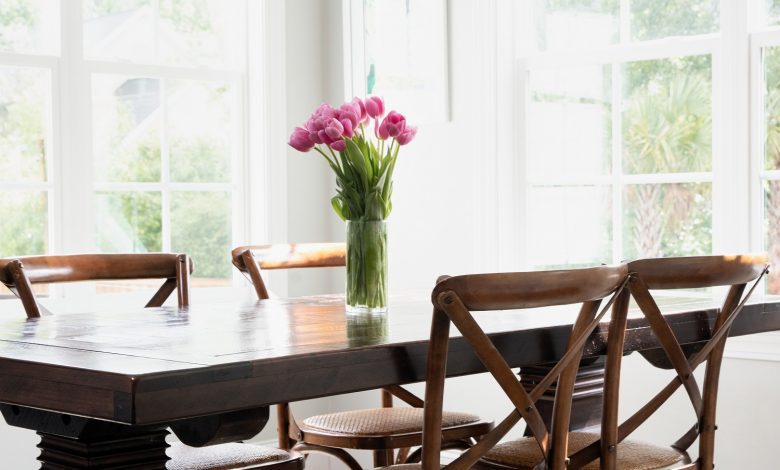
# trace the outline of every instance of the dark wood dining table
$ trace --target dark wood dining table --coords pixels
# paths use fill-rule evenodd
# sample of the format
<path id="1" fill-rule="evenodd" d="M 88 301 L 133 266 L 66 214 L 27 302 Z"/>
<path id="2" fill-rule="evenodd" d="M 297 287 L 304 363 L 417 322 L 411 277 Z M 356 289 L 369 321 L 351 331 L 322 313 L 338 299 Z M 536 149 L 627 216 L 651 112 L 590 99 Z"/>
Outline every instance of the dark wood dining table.
<path id="1" fill-rule="evenodd" d="M 346 315 L 343 296 L 318 296 L 248 302 L 233 300 L 200 302 L 187 308 L 164 307 L 143 309 L 121 304 L 93 311 L 44 316 L 38 319 L 10 318 L 0 319 L 0 408 L 8 424 L 35 430 L 41 435 L 41 468 L 101 468 L 93 465 L 132 465 L 146 458 L 138 468 L 165 468 L 165 436 L 170 428 L 186 443 L 205 445 L 250 437 L 262 429 L 268 417 L 268 405 L 424 381 L 431 303 L 425 292 L 392 297 L 388 314 L 377 316 Z M 559 307 L 534 310 L 477 313 L 475 317 L 513 367 L 521 367 L 521 377 L 529 382 L 562 354 L 577 308 Z M 677 337 L 691 349 L 709 338 L 717 308 L 708 298 L 667 300 L 667 319 Z M 585 349 L 580 385 L 575 400 L 582 411 L 572 427 L 585 427 L 598 421 L 600 396 L 599 357 L 604 353 L 606 330 L 605 323 L 595 331 Z M 756 301 L 747 305 L 731 329 L 732 336 L 780 330 L 780 301 Z M 626 338 L 626 353 L 637 351 L 657 360 L 659 346 L 645 320 L 634 310 Z M 449 353 L 448 376 L 480 373 L 485 370 L 455 329 Z"/>

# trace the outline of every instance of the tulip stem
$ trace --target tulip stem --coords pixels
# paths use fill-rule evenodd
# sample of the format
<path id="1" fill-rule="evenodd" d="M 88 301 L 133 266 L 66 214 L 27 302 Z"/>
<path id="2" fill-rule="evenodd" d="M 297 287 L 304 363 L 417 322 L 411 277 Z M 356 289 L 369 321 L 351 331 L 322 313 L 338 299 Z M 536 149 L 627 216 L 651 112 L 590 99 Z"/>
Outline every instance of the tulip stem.
<path id="1" fill-rule="evenodd" d="M 348 306 L 357 309 L 384 309 L 387 305 L 387 240 L 386 223 L 382 221 L 371 221 L 360 219 L 347 221 L 347 254 L 346 259 L 347 265 L 346 302 Z"/>
<path id="2" fill-rule="evenodd" d="M 343 179 L 344 175 L 342 170 L 338 164 L 338 159 L 336 159 L 334 154 L 334 160 L 332 160 L 325 152 L 324 153 L 318 145 L 313 148 L 324 157 L 327 161 L 329 165 L 337 175 L 338 177 Z M 331 152 L 332 154 L 332 149 Z"/>

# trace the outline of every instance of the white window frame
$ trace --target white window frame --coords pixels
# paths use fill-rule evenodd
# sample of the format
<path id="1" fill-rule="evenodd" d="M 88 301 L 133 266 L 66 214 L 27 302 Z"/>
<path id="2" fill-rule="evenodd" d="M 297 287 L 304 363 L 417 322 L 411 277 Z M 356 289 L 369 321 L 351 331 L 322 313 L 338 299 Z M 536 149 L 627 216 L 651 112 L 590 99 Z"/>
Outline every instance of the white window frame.
<path id="1" fill-rule="evenodd" d="M 537 70 L 577 66 L 612 65 L 612 103 L 620 103 L 623 99 L 619 67 L 630 62 L 667 59 L 677 57 L 711 55 L 712 69 L 712 119 L 715 124 L 720 118 L 720 94 L 716 92 L 718 86 L 716 70 L 721 60 L 720 39 L 718 33 L 698 36 L 635 43 L 622 43 L 598 49 L 574 52 L 546 52 L 519 59 L 520 87 L 524 92 L 524 103 L 530 103 L 527 79 L 530 72 Z M 715 174 L 721 154 L 714 132 L 712 146 L 712 171 L 704 172 L 653 173 L 649 174 L 624 174 L 622 156 L 622 108 L 613 105 L 611 118 L 612 134 L 611 170 L 609 174 L 599 175 L 553 175 L 538 179 L 528 175 L 526 170 L 522 187 L 526 190 L 540 186 L 609 186 L 611 190 L 612 214 L 612 263 L 622 261 L 623 241 L 623 192 L 627 185 L 682 183 L 708 183 L 712 185 L 713 239 L 713 250 L 718 252 L 719 248 L 715 235 L 720 227 L 716 226 L 715 207 L 716 195 Z M 528 163 L 528 147 L 522 149 L 523 155 L 522 161 Z M 535 203 L 526 196 L 527 204 Z M 528 214 L 530 208 L 526 207 L 523 213 Z M 526 134 L 528 127 L 523 127 Z"/>
<path id="2" fill-rule="evenodd" d="M 94 195 L 96 191 L 161 191 L 165 201 L 173 190 L 201 191 L 229 191 L 232 196 L 232 246 L 286 238 L 286 163 L 277 156 L 285 154 L 286 131 L 284 127 L 286 103 L 284 81 L 284 41 L 285 7 L 283 2 L 246 2 L 245 28 L 247 32 L 246 65 L 242 71 L 173 66 L 140 64 L 84 59 L 82 33 L 83 0 L 60 0 L 60 55 L 0 52 L 0 66 L 15 66 L 48 69 L 51 74 L 52 108 L 48 126 L 51 130 L 47 140 L 47 182 L 0 183 L 0 190 L 46 190 L 48 195 L 48 245 L 50 254 L 95 252 Z M 232 181 L 225 183 L 173 183 L 164 179 L 157 183 L 96 183 L 94 179 L 91 104 L 91 77 L 94 72 L 180 79 L 228 82 L 235 85 L 235 108 L 238 112 L 238 125 L 232 158 Z M 164 204 L 162 209 L 163 221 L 163 251 L 170 250 L 170 211 Z M 277 289 L 284 291 L 284 280 L 278 280 Z M 246 282 L 234 272 L 233 279 Z M 163 178 L 168 178 L 168 172 L 163 170 Z"/>
<path id="3" fill-rule="evenodd" d="M 747 35 L 748 46 L 744 52 L 749 58 L 749 117 L 750 127 L 749 146 L 750 152 L 749 179 L 744 189 L 748 193 L 750 213 L 749 226 L 750 248 L 758 253 L 766 250 L 765 244 L 764 205 L 764 182 L 768 180 L 780 180 L 780 170 L 765 170 L 765 141 L 766 121 L 764 95 L 765 87 L 763 61 L 763 48 L 780 47 L 780 27 L 766 27 L 760 3 L 752 3 L 750 12 L 751 28 Z M 770 332 L 765 334 L 733 338 L 727 344 L 725 355 L 731 358 L 780 362 L 780 332 Z M 767 297 L 764 289 L 758 289 L 754 295 Z"/>
<path id="4" fill-rule="evenodd" d="M 39 55 L 19 53 L 0 52 L 0 66 L 7 67 L 44 70 L 49 73 L 50 81 L 50 88 L 49 92 L 51 103 L 50 115 L 44 117 L 49 120 L 44 124 L 47 130 L 45 151 L 47 172 L 45 181 L 8 181 L 0 182 L 0 191 L 38 191 L 45 192 L 47 197 L 47 219 L 50 221 L 46 235 L 50 247 L 56 244 L 58 238 L 55 229 L 58 222 L 58 212 L 53 203 L 60 199 L 58 195 L 61 190 L 61 186 L 56 179 L 60 150 L 56 144 L 59 140 L 59 129 L 57 125 L 58 105 L 60 97 L 59 89 L 60 81 L 59 57 L 50 55 Z"/>
<path id="5" fill-rule="evenodd" d="M 763 71 L 761 67 L 761 47 L 780 46 L 780 27 L 767 28 L 762 25 L 763 0 L 730 1 L 722 0 L 720 6 L 720 33 L 633 43 L 620 43 L 595 50 L 572 53 L 550 52 L 526 56 L 516 60 L 517 68 L 515 79 L 518 96 L 510 115 L 518 130 L 515 147 L 499 164 L 510 171 L 517 184 L 517 199 L 520 205 L 516 210 L 520 220 L 527 220 L 527 189 L 538 183 L 551 184 L 612 185 L 612 191 L 619 192 L 625 184 L 688 182 L 710 182 L 712 186 L 712 238 L 713 253 L 764 252 L 763 197 L 763 180 L 780 178 L 780 171 L 763 171 L 764 147 Z M 608 176 L 576 176 L 535 180 L 528 176 L 525 166 L 528 158 L 526 136 L 529 70 L 562 66 L 611 64 L 616 65 L 630 61 L 712 54 L 712 172 L 647 175 L 622 175 L 619 139 L 620 124 L 613 114 L 613 145 L 618 142 L 612 153 L 612 174 Z M 742 359 L 780 361 L 780 332 L 731 338 L 726 351 L 726 357 Z M 622 198 L 613 194 L 613 261 L 619 261 L 622 231 Z M 515 230 L 519 243 L 502 245 L 508 259 L 519 260 L 522 266 L 527 267 L 526 240 L 522 230 Z M 523 8 L 514 11 L 515 24 L 523 24 Z M 613 80 L 613 93 L 621 84 Z M 762 297 L 760 288 L 754 295 Z M 517 43 L 514 49 L 522 51 Z M 511 160 L 522 162 L 515 165 Z"/>

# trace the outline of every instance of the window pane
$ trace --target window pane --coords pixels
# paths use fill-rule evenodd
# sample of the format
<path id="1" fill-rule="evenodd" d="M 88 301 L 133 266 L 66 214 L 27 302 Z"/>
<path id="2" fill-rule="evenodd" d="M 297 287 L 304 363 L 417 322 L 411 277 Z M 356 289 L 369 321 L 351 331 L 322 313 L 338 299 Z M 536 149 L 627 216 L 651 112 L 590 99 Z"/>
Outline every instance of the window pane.
<path id="1" fill-rule="evenodd" d="M 775 25 L 780 24 L 780 0 L 764 0 L 765 4 L 766 22 L 767 25 Z"/>
<path id="2" fill-rule="evenodd" d="M 528 172 L 534 177 L 563 174 L 584 175 L 609 174 L 611 165 L 612 116 L 611 89 L 611 66 L 591 66 L 586 67 L 532 70 L 529 75 L 530 104 L 528 108 Z"/>
<path id="3" fill-rule="evenodd" d="M 631 0 L 631 34 L 632 40 L 648 40 L 674 36 L 684 36 L 711 33 L 719 31 L 719 0 Z"/>
<path id="4" fill-rule="evenodd" d="M 84 19 L 83 30 L 84 52 L 86 57 L 106 59 L 112 58 L 140 62 L 154 62 L 155 54 L 154 13 L 151 4 L 153 0 L 85 0 L 84 5 Z"/>
<path id="5" fill-rule="evenodd" d="M 612 242 L 611 229 L 611 189 L 606 186 L 578 186 L 574 187 L 534 187 L 529 189 L 528 219 L 527 230 L 529 263 L 537 268 L 561 266 L 590 265 L 608 262 L 612 260 L 611 249 Z"/>
<path id="6" fill-rule="evenodd" d="M 48 70 L 25 68 L 0 67 L 0 181 L 47 181 L 47 151 L 50 147 L 51 97 L 51 76 Z"/>
<path id="7" fill-rule="evenodd" d="M 59 1 L 45 0 L 0 0 L 0 51 L 7 51 L 21 53 L 57 54 L 59 49 L 60 21 Z"/>
<path id="8" fill-rule="evenodd" d="M 624 245 L 623 254 L 625 259 L 645 257 L 701 255 L 711 254 L 712 249 L 711 194 L 711 185 L 707 183 L 687 183 L 683 184 L 652 184 L 630 185 L 624 189 Z"/>
<path id="9" fill-rule="evenodd" d="M 665 173 L 710 171 L 712 159 L 712 102 L 711 59 L 709 55 L 682 58 L 635 62 L 624 65 L 623 157 L 624 171 L 628 173 Z"/>
<path id="10" fill-rule="evenodd" d="M 570 0 L 535 0 L 533 13 L 536 30 L 536 48 L 541 51 L 566 49 L 567 50 L 607 45 L 617 42 L 619 37 L 619 0 L 600 0 L 592 1 Z"/>
<path id="11" fill-rule="evenodd" d="M 234 87 L 228 84 L 198 81 L 169 80 L 165 86 L 168 126 L 166 130 L 169 144 L 171 180 L 178 182 L 229 182 L 231 178 L 231 160 L 235 138 L 235 131 L 238 127 L 237 117 L 234 111 L 235 93 Z"/>
<path id="12" fill-rule="evenodd" d="M 97 246 L 101 252 L 134 252 L 141 253 L 162 251 L 162 223 L 161 194 L 157 192 L 98 192 L 95 197 L 95 216 L 97 236 Z"/>
<path id="13" fill-rule="evenodd" d="M 770 258 L 769 262 L 771 266 L 780 266 L 780 180 L 765 181 L 765 211 L 766 239 L 765 246 Z M 773 269 L 769 271 L 767 287 L 768 293 L 775 294 L 780 294 L 780 269 Z"/>
<path id="14" fill-rule="evenodd" d="M 194 278 L 228 279 L 231 274 L 230 254 L 232 238 L 231 195 L 226 192 L 174 192 L 171 196 L 171 247 L 174 252 L 187 253 L 195 262 Z"/>
<path id="15" fill-rule="evenodd" d="M 48 200 L 46 191 L 1 191 L 0 196 L 0 244 L 0 257 L 47 254 L 48 250 Z"/>
<path id="16" fill-rule="evenodd" d="M 137 62 L 173 65 L 221 67 L 240 67 L 244 56 L 245 18 L 245 0 L 84 0 L 84 40 L 85 54 L 91 58 L 123 60 Z"/>
<path id="17" fill-rule="evenodd" d="M 772 170 L 780 169 L 780 47 L 772 47 L 763 49 L 765 73 L 765 91 L 766 133 L 765 160 L 765 169 Z"/>
<path id="18" fill-rule="evenodd" d="M 161 142 L 162 112 L 160 98 L 161 80 L 156 78 L 132 77 L 113 75 L 92 75 L 93 95 L 93 143 L 95 163 L 95 176 L 97 181 L 130 182 L 154 182 L 161 180 Z"/>

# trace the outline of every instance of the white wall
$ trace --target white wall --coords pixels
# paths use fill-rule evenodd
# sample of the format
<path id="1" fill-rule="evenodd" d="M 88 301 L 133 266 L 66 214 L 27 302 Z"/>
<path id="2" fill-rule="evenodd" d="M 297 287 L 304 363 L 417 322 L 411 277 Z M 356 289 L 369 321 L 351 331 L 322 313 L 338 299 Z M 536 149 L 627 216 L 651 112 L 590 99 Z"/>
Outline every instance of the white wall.
<path id="1" fill-rule="evenodd" d="M 340 58 L 341 44 L 340 24 L 341 20 L 341 0 L 325 0 L 314 2 L 303 0 L 286 1 L 287 23 L 286 45 L 287 127 L 291 132 L 294 127 L 302 125 L 317 106 L 323 102 L 339 103 L 343 94 L 343 66 Z M 328 166 L 320 155 L 313 151 L 303 154 L 288 147 L 287 155 L 282 157 L 287 159 L 287 240 L 272 240 L 276 242 L 316 242 L 341 241 L 331 233 L 331 229 L 339 220 L 332 210 L 330 202 L 332 184 Z M 333 279 L 343 279 L 341 270 L 331 269 L 295 270 L 289 273 L 288 288 L 291 296 L 332 292 L 344 283 L 336 283 Z"/>

